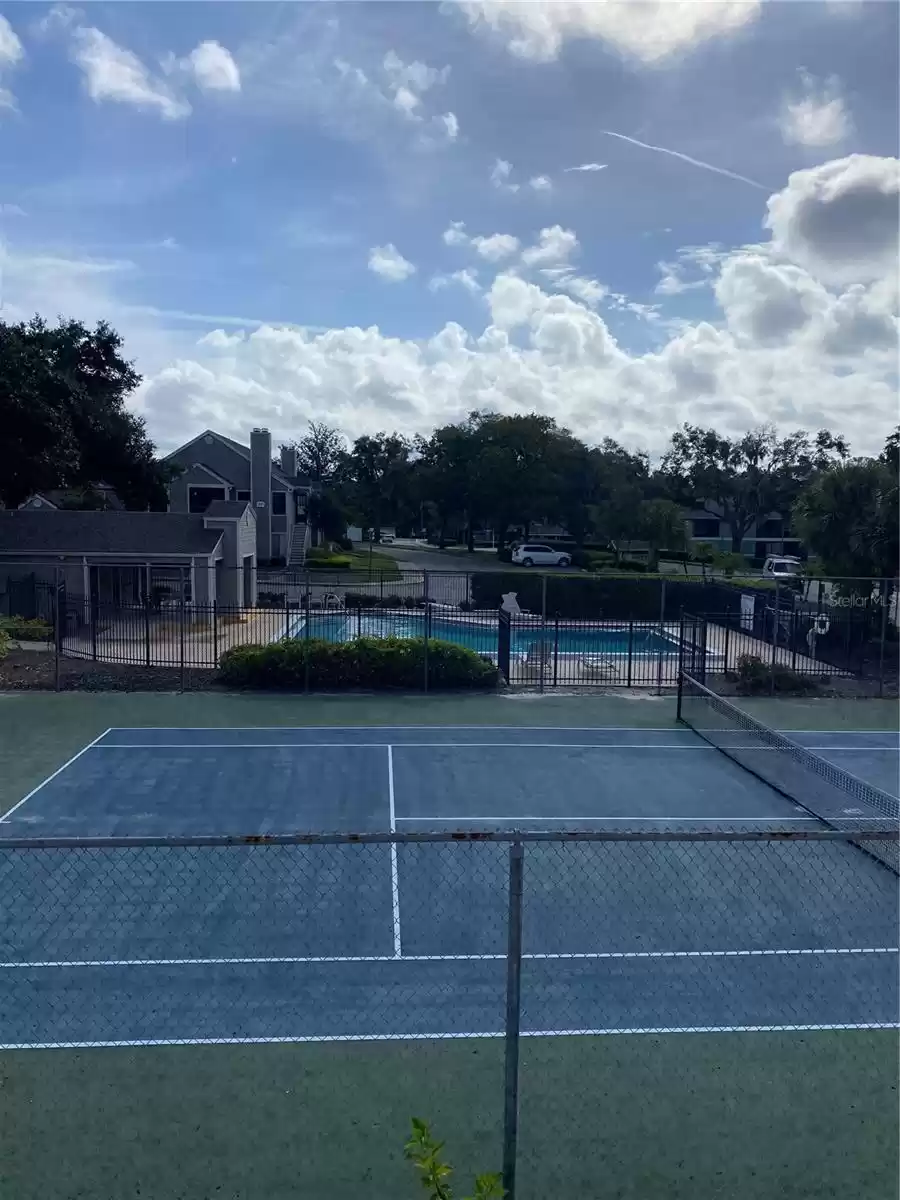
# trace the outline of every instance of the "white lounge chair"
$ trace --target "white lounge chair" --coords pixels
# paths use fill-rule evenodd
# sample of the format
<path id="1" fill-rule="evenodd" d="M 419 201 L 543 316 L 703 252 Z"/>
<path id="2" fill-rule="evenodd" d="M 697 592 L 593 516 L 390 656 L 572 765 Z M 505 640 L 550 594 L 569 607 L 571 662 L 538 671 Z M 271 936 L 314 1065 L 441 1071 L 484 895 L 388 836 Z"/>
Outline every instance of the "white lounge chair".
<path id="1" fill-rule="evenodd" d="M 618 669 L 615 661 L 601 654 L 583 654 L 580 659 L 582 674 L 598 678 L 613 679 L 618 677 Z"/>

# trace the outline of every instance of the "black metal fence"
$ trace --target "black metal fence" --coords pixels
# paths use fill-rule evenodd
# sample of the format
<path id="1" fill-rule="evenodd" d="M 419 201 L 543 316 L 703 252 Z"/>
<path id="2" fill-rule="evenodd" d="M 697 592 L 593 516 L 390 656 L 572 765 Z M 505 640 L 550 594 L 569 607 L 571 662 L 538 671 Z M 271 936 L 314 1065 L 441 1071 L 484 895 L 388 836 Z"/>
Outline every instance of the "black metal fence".
<path id="1" fill-rule="evenodd" d="M 361 1112 L 378 1134 L 363 1165 L 372 1195 L 413 1194 L 412 1168 L 396 1165 L 411 1115 L 427 1116 L 452 1145 L 467 1123 L 467 1078 L 485 1038 L 503 1040 L 502 1066 L 487 1078 L 485 1126 L 478 1130 L 479 1169 L 502 1169 L 507 1200 L 548 1197 L 562 1178 L 573 1196 L 638 1195 L 646 1157 L 671 1130 L 654 1128 L 644 1152 L 597 1161 L 599 1127 L 612 1148 L 635 1141 L 634 1119 L 661 1087 L 671 1098 L 700 1087 L 695 1034 L 781 1032 L 802 1042 L 822 1039 L 823 1062 L 802 1057 L 788 1079 L 784 1043 L 773 1048 L 759 1079 L 737 1069 L 725 1092 L 736 1135 L 749 1122 L 768 1156 L 782 1116 L 768 1106 L 774 1079 L 791 1094 L 791 1110 L 809 1111 L 823 1088 L 852 1107 L 873 1083 L 872 1071 L 854 1076 L 824 1032 L 897 1027 L 897 898 L 894 875 L 847 840 L 897 841 L 898 834 L 874 826 L 868 834 L 777 828 L 763 830 L 305 834 L 259 837 L 53 838 L 0 840 L 7 931 L 0 970 L 2 1050 L 78 1048 L 77 1094 L 70 1096 L 69 1122 L 83 1118 L 103 1145 L 75 1138 L 83 1158 L 105 1164 L 117 1141 L 89 1107 L 105 1098 L 91 1083 L 111 1053 L 142 1055 L 142 1129 L 160 1157 L 144 1156 L 140 1187 L 128 1149 L 108 1180 L 97 1166 L 90 1191 L 99 1200 L 135 1193 L 183 1195 L 153 1183 L 167 1168 L 170 1097 L 157 1094 L 156 1064 L 193 1066 L 192 1047 L 270 1043 L 276 1056 L 290 1043 L 318 1046 L 320 1069 L 296 1078 L 297 1096 L 277 1107 L 252 1091 L 254 1076 L 240 1069 L 226 1083 L 247 1118 L 263 1103 L 285 1146 L 298 1143 L 297 1108 L 311 1090 L 298 1140 L 319 1181 L 331 1178 L 335 1145 L 352 1156 Z M 201 1102 L 193 1115 L 191 1146 L 208 1161 L 178 1163 L 205 1196 L 225 1191 L 215 1105 Z M 639 1034 L 652 1034 L 669 1070 L 649 1091 L 599 1049 L 615 1037 L 622 1052 Z M 462 1043 L 426 1113 L 419 1111 L 437 1043 Z M 702 1146 L 712 1117 L 701 1094 L 680 1136 Z M 858 1162 L 870 1144 L 861 1126 L 837 1152 Z M 5 1132 L 14 1145 L 30 1105 L 11 1106 Z M 377 1052 L 370 1096 L 361 1094 L 359 1060 Z M 797 1162 L 788 1160 L 771 1180 L 775 1193 L 796 1182 Z M 703 1070 L 713 1076 L 725 1044 L 709 1044 Z M 240 1147 L 246 1157 L 261 1153 L 251 1136 Z M 716 1151 L 716 1187 L 729 1168 Z M 679 1141 L 660 1156 L 691 1154 Z M 20 1179 L 15 1195 L 39 1194 Z"/>
<path id="2" fill-rule="evenodd" d="M 28 635 L 55 645 L 58 656 L 133 667 L 179 669 L 183 687 L 216 667 L 223 652 L 234 646 L 303 637 L 338 642 L 362 636 L 440 639 L 464 645 L 496 662 L 509 685 L 533 688 L 625 687 L 664 688 L 675 684 L 680 642 L 687 636 L 695 674 L 738 674 L 742 662 L 757 660 L 774 676 L 782 669 L 813 680 L 861 678 L 881 692 L 898 684 L 896 589 L 891 581 L 808 581 L 801 586 L 698 578 L 537 574 L 526 571 L 430 572 L 256 571 L 250 604 L 204 599 L 209 582 L 182 569 L 146 571 L 114 566 L 92 569 L 88 591 L 73 586 L 67 571 L 46 567 L 29 572 L 26 565 L 6 568 L 5 583 L 0 580 L 0 616 L 31 619 Z M 696 613 L 686 635 L 679 630 L 682 612 Z M 703 662 L 695 661 L 702 640 Z"/>

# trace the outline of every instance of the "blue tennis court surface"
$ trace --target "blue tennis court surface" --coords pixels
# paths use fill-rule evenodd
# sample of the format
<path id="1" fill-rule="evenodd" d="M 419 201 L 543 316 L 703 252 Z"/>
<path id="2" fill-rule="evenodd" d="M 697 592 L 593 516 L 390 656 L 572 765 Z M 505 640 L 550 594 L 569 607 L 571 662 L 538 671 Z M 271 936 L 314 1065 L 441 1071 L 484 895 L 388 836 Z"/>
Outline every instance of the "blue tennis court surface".
<path id="1" fill-rule="evenodd" d="M 500 1035 L 503 1026 L 508 846 L 494 842 L 345 842 L 319 844 L 0 850 L 0 883 L 7 917 L 0 953 L 0 1013 L 6 1046 Z M 819 829 L 820 823 L 687 730 L 481 727 L 114 729 L 106 732 L 5 814 L 0 829 L 4 838 L 181 837 L 283 833 L 403 834 L 455 830 L 698 830 Z M 858 848 L 843 842 L 662 841 L 532 842 L 526 845 L 522 1031 L 532 1034 L 666 1030 L 893 1026 L 898 1018 L 897 877 Z M 896 795 L 899 747 L 896 733 L 795 733 L 794 738 L 854 774 Z"/>

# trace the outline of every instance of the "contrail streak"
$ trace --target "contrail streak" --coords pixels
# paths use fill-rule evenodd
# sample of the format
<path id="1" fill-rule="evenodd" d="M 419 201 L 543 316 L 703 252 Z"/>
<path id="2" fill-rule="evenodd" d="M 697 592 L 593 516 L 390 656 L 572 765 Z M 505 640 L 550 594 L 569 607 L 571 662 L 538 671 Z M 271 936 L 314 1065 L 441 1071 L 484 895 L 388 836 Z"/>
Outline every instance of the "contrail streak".
<path id="1" fill-rule="evenodd" d="M 680 152 L 663 147 L 646 143 L 635 138 L 612 131 L 601 131 L 606 135 L 648 150 L 673 157 L 700 168 L 732 179 L 749 185 L 761 190 L 769 190 L 764 184 L 730 170 L 713 165 Z"/>

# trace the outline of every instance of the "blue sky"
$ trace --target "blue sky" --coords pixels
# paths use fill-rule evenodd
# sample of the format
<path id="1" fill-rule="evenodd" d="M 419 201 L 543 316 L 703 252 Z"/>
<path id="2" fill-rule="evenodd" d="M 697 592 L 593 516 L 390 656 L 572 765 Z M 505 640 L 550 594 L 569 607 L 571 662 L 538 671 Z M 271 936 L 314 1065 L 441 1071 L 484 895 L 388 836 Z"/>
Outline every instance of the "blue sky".
<path id="1" fill-rule="evenodd" d="M 236 437 L 262 422 L 278 436 L 299 435 L 310 417 L 339 424 L 349 436 L 385 427 L 412 434 L 479 408 L 547 412 L 592 441 L 608 435 L 655 452 L 684 419 L 738 432 L 758 423 L 844 429 L 859 451 L 874 449 L 896 418 L 896 280 L 898 8 L 888 3 L 707 1 L 707 3 L 485 3 L 0 5 L 0 214 L 4 243 L 3 316 L 12 320 L 36 310 L 113 321 L 146 379 L 134 403 L 165 448 L 211 424 Z"/>

